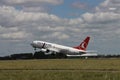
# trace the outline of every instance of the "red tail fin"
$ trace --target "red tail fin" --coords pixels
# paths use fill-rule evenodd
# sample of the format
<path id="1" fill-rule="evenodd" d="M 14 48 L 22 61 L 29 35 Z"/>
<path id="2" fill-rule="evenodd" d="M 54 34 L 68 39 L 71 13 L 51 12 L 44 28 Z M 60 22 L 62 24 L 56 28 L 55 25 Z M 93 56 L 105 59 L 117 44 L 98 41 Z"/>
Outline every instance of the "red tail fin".
<path id="1" fill-rule="evenodd" d="M 87 47 L 90 39 L 90 37 L 86 37 L 86 38 L 79 46 L 73 47 L 80 50 L 86 50 Z"/>

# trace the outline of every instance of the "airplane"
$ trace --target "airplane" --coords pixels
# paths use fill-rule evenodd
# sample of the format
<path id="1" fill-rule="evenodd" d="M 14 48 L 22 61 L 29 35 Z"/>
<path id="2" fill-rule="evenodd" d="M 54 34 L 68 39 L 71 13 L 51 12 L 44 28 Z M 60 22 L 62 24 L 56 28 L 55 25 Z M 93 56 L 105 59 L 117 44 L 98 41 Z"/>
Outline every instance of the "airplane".
<path id="1" fill-rule="evenodd" d="M 80 45 L 74 47 L 70 47 L 57 44 L 44 41 L 33 41 L 31 44 L 31 45 L 34 49 L 36 52 L 36 48 L 37 48 L 45 52 L 46 56 L 48 54 L 60 54 L 64 55 L 68 57 L 72 57 L 73 55 L 73 57 L 78 56 L 97 56 L 97 54 L 90 54 L 89 51 L 86 51 L 90 38 L 91 37 L 87 36 Z"/>

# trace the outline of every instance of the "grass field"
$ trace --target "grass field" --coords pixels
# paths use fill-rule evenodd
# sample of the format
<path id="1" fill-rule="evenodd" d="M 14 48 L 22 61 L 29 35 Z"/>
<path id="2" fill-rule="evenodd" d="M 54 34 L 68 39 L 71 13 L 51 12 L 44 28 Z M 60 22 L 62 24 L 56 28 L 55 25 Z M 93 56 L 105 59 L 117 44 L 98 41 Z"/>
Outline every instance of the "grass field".
<path id="1" fill-rule="evenodd" d="M 120 59 L 41 59 L 39 60 L 16 60 L 4 61 L 0 61 L 0 80 L 120 80 Z"/>

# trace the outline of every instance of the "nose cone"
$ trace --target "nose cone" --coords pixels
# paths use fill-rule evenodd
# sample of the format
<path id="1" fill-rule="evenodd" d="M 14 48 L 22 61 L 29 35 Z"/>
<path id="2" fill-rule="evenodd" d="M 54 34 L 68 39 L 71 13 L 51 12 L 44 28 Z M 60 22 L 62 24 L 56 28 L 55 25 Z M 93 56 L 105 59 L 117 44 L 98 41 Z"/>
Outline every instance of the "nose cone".
<path id="1" fill-rule="evenodd" d="M 31 44 L 32 47 L 36 48 L 37 42 L 35 41 L 34 40 Z"/>

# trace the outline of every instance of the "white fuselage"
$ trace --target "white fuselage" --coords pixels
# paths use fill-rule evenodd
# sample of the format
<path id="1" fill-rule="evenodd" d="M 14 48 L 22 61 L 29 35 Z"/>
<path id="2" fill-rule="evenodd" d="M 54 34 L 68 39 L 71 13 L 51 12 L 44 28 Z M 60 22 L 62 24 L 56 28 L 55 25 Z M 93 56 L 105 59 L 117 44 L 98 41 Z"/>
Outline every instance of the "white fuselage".
<path id="1" fill-rule="evenodd" d="M 43 49 L 41 48 L 55 52 L 61 53 L 59 52 L 72 55 L 76 55 L 85 54 L 86 52 L 87 51 L 77 49 L 70 47 L 56 44 L 43 41 L 33 41 L 31 45 L 35 48 Z"/>

